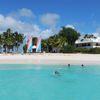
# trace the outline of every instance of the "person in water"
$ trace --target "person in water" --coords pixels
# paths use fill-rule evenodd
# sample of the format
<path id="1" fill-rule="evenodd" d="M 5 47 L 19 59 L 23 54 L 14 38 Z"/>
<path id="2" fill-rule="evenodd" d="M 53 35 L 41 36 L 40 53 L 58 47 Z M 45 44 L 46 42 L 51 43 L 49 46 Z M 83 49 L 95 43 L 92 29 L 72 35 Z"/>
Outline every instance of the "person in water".
<path id="1" fill-rule="evenodd" d="M 68 67 L 70 67 L 70 64 L 68 64 Z"/>
<path id="2" fill-rule="evenodd" d="M 55 75 L 59 75 L 61 74 L 57 71 L 55 71 Z"/>
<path id="3" fill-rule="evenodd" d="M 84 67 L 83 63 L 81 66 Z"/>

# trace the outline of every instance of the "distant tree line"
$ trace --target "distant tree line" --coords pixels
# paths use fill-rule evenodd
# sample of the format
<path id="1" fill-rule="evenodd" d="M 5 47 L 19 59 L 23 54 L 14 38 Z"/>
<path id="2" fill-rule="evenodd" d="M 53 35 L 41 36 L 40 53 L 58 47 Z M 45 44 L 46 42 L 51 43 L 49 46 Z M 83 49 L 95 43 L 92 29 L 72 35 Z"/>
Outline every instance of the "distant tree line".
<path id="1" fill-rule="evenodd" d="M 3 49 L 3 52 L 7 53 L 8 52 L 12 51 L 13 52 L 15 48 L 16 53 L 17 52 L 20 45 L 22 44 L 25 37 L 23 36 L 25 35 L 17 32 L 11 32 L 13 31 L 9 28 L 8 30 L 7 28 L 7 31 L 0 34 L 0 49 Z"/>
<path id="2" fill-rule="evenodd" d="M 59 32 L 59 33 L 49 37 L 48 39 L 43 39 L 42 41 L 42 45 L 43 51 L 50 52 L 64 52 L 62 53 L 71 52 L 73 50 L 75 43 L 75 41 L 79 38 L 80 34 L 80 33 L 75 30 L 75 29 L 63 27 L 62 28 Z"/>
<path id="3" fill-rule="evenodd" d="M 53 53 L 51 52 L 67 53 L 94 53 L 99 54 L 100 52 L 100 48 L 94 48 L 90 49 L 82 48 L 76 48 L 75 45 L 75 41 L 80 37 L 80 33 L 76 30 L 71 28 L 62 27 L 62 29 L 56 34 L 46 39 L 42 39 L 42 51 L 49 52 Z M 10 28 L 5 31 L 7 32 L 2 32 L 0 35 L 0 46 L 1 52 L 3 49 L 3 52 L 8 53 L 11 51 L 13 52 L 14 51 L 18 52 L 18 50 L 21 44 L 23 44 L 23 42 L 25 38 L 24 34 L 19 33 L 17 32 L 13 32 Z M 84 37 L 84 39 L 87 38 L 97 38 L 93 35 L 86 34 Z M 25 54 L 27 51 L 27 45 L 26 43 L 23 47 L 23 50 Z M 36 45 L 37 38 L 33 38 L 33 40 L 32 44 L 35 45 Z"/>
<path id="4" fill-rule="evenodd" d="M 62 29 L 58 32 L 59 33 L 52 36 L 48 37 L 50 38 L 44 39 L 42 41 L 42 45 L 43 51 L 48 52 L 52 52 L 67 53 L 85 53 L 96 54 L 100 54 L 100 48 L 76 48 L 75 43 L 76 40 L 81 36 L 79 32 L 77 32 L 77 30 L 70 28 L 62 27 Z M 92 38 L 94 39 L 98 38 L 96 37 L 92 34 L 85 34 L 83 38 L 84 39 L 88 39 Z"/>

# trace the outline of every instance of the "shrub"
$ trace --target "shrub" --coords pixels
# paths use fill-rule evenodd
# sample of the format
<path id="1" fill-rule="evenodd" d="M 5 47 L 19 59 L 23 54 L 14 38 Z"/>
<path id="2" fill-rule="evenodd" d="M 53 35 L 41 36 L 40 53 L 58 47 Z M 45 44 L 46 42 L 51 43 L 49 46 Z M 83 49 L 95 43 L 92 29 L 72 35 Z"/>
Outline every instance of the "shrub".
<path id="1" fill-rule="evenodd" d="M 85 48 L 75 48 L 74 51 L 76 53 L 89 53 L 89 50 L 91 49 Z"/>
<path id="2" fill-rule="evenodd" d="M 100 48 L 91 48 L 89 51 L 89 53 L 94 54 L 100 54 Z"/>
<path id="3" fill-rule="evenodd" d="M 63 54 L 64 53 L 73 53 L 74 51 L 74 46 L 70 45 L 68 45 L 66 46 L 62 49 Z"/>
<path id="4" fill-rule="evenodd" d="M 85 53 L 96 54 L 100 54 L 100 48 L 76 48 L 75 47 L 74 52 L 79 53 Z"/>

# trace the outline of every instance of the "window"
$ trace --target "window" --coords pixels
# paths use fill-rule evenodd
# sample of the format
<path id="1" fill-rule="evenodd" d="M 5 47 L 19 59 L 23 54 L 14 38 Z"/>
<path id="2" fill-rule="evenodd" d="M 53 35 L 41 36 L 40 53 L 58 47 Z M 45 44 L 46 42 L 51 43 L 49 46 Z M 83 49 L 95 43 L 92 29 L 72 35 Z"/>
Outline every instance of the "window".
<path id="1" fill-rule="evenodd" d="M 76 47 L 78 47 L 78 44 L 76 44 Z"/>
<path id="2" fill-rule="evenodd" d="M 96 46 L 99 46 L 98 42 L 97 44 L 96 42 Z"/>
<path id="3" fill-rule="evenodd" d="M 88 45 L 89 46 L 91 46 L 89 42 Z"/>

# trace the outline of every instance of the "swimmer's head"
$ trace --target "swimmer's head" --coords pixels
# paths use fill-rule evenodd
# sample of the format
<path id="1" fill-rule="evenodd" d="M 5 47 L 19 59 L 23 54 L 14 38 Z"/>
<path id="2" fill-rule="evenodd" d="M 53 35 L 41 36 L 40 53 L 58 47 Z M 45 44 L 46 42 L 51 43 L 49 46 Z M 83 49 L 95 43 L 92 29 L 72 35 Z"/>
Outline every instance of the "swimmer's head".
<path id="1" fill-rule="evenodd" d="M 68 64 L 68 67 L 70 67 L 70 64 Z"/>

